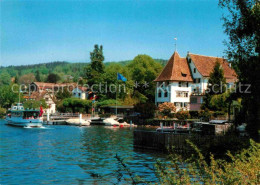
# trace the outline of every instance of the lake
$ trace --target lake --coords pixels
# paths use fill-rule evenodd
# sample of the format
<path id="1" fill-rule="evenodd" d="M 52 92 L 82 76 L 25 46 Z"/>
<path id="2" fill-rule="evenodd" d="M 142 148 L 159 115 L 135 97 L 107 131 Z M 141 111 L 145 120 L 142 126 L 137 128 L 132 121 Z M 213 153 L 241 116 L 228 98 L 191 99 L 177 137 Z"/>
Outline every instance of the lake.
<path id="1" fill-rule="evenodd" d="M 144 179 L 154 182 L 158 181 L 152 169 L 157 158 L 165 162 L 166 156 L 152 151 L 138 151 L 133 148 L 133 129 L 127 128 L 114 128 L 98 126 L 85 127 L 63 126 L 44 126 L 47 128 L 33 128 L 27 129 L 25 128 L 13 127 L 6 125 L 4 120 L 0 120 L 0 184 L 69 184 L 127 184 L 129 176 L 115 157 L 117 155 L 124 160 L 132 172 Z"/>

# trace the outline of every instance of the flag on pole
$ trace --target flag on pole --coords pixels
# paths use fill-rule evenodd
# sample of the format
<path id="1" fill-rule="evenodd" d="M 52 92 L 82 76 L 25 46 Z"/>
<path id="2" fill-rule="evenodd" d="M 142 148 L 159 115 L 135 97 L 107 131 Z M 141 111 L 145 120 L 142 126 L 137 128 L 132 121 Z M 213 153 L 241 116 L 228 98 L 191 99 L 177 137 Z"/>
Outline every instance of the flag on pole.
<path id="1" fill-rule="evenodd" d="M 43 109 L 41 105 L 40 108 L 40 112 L 39 116 L 40 118 L 43 114 Z"/>
<path id="2" fill-rule="evenodd" d="M 122 75 L 123 74 L 117 73 L 117 74 L 117 80 L 122 80 L 124 82 L 128 80 Z"/>

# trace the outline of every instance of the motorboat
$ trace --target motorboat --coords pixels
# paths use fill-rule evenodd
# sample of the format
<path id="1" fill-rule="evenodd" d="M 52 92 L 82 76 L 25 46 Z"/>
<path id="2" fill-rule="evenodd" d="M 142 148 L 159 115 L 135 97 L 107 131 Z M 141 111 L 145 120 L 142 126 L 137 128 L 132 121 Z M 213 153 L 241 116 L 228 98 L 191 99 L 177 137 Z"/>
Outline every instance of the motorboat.
<path id="1" fill-rule="evenodd" d="M 42 115 L 43 113 L 42 106 L 40 110 L 34 109 L 25 109 L 22 103 L 18 103 L 14 105 L 8 110 L 8 113 L 6 117 L 6 120 L 8 125 L 24 127 L 42 127 L 43 121 Z"/>
<path id="2" fill-rule="evenodd" d="M 87 119 L 81 119 L 81 121 L 78 117 L 77 119 L 70 119 L 66 120 L 66 123 L 70 125 L 83 126 L 89 126 L 91 122 L 91 120 Z"/>
<path id="3" fill-rule="evenodd" d="M 105 125 L 106 126 L 119 126 L 120 124 L 116 119 L 112 118 L 107 118 L 103 120 L 103 122 Z"/>

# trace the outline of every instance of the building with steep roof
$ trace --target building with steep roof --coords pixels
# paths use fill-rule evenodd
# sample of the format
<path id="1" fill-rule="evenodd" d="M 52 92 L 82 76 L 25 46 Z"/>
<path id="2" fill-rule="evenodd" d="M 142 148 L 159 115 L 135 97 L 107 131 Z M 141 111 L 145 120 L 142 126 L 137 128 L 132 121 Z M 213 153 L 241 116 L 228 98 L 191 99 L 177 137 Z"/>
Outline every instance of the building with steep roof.
<path id="1" fill-rule="evenodd" d="M 212 72 L 216 62 L 219 61 L 223 69 L 227 84 L 228 87 L 232 87 L 237 80 L 237 76 L 234 70 L 232 69 L 230 64 L 226 60 L 222 58 L 206 56 L 188 53 L 186 58 L 181 58 L 177 51 L 175 51 L 162 71 L 159 75 L 155 80 L 157 83 L 155 101 L 156 105 L 165 102 L 173 102 L 178 110 L 182 109 L 187 110 L 199 110 L 201 105 L 203 102 L 203 96 L 207 87 L 210 74 Z"/>

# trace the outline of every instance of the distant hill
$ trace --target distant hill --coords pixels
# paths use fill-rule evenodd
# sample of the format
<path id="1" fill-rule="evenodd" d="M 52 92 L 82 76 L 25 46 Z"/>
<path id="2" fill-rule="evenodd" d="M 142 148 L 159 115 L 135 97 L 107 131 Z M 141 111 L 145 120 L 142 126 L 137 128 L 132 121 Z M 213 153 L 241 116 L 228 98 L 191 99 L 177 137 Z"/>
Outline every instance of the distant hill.
<path id="1" fill-rule="evenodd" d="M 84 76 L 84 67 L 89 63 L 74 63 L 63 61 L 55 61 L 55 62 L 36 64 L 26 65 L 14 66 L 0 67 L 0 74 L 3 73 L 7 73 L 12 77 L 20 76 L 31 73 L 36 74 L 38 70 L 39 72 L 43 78 L 50 73 L 55 73 L 60 75 L 61 77 L 66 76 L 71 76 L 75 78 L 79 77 Z M 105 66 L 109 66 L 111 64 L 115 63 L 120 64 L 124 66 L 130 63 L 133 60 L 124 60 L 126 61 L 110 62 L 104 62 Z M 159 59 L 153 59 L 157 62 L 163 65 L 163 66 L 166 64 L 167 60 Z"/>

